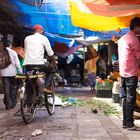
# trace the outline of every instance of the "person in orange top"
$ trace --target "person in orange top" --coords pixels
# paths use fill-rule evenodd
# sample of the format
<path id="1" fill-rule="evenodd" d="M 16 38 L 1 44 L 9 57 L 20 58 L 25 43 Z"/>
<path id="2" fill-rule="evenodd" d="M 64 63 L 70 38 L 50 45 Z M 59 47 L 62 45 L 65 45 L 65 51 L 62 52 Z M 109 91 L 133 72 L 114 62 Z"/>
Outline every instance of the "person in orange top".
<path id="1" fill-rule="evenodd" d="M 99 58 L 98 53 L 96 56 L 92 57 L 92 55 L 89 55 L 89 59 L 85 62 L 85 68 L 84 66 L 85 70 L 86 74 L 87 73 L 89 84 L 91 88 L 91 90 L 94 90 L 95 89 L 96 79 L 96 70 L 97 70 L 96 66 L 96 62 L 97 62 Z"/>

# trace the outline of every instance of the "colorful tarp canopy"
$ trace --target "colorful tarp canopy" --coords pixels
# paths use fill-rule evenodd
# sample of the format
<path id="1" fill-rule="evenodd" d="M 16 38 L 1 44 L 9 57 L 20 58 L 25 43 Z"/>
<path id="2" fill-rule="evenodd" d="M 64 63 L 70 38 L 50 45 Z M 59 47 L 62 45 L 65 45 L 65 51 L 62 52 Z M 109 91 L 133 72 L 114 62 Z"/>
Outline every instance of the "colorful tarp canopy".
<path id="1" fill-rule="evenodd" d="M 104 17 L 100 17 L 95 15 L 90 11 L 88 14 L 85 10 L 86 5 L 92 4 L 96 4 L 100 6 L 101 3 L 98 2 L 104 2 L 103 7 L 104 5 L 106 6 L 105 0 L 89 0 L 91 1 L 84 0 L 83 3 L 75 0 L 69 3 L 73 5 L 69 5 L 68 0 L 29 0 L 31 1 L 25 0 L 1 0 L 1 4 L 0 7 L 2 7 L 5 12 L 11 13 L 11 15 L 13 15 L 14 20 L 15 20 L 20 24 L 28 28 L 32 28 L 34 24 L 41 24 L 45 27 L 45 31 L 56 34 L 75 35 L 79 34 L 80 30 L 78 27 L 73 26 L 71 21 L 70 14 L 70 8 L 72 15 L 71 13 L 72 20 L 74 24 L 75 25 L 88 29 L 96 31 L 103 31 L 117 29 L 122 26 L 122 24 L 129 24 L 129 19 L 122 17 L 119 21 L 118 18 L 107 17 L 109 18 Z M 42 1 L 42 5 L 36 7 L 36 3 L 41 3 Z M 82 5 L 80 4 L 83 4 L 85 8 L 81 7 L 76 7 Z M 124 23 L 122 19 L 124 19 L 127 21 Z"/>
<path id="2" fill-rule="evenodd" d="M 60 36 L 60 33 L 62 36 L 62 34 L 74 36 L 79 34 L 80 30 L 78 27 L 73 26 L 71 21 L 70 14 L 70 7 L 68 0 L 29 0 L 31 1 L 25 0 L 0 0 L 1 4 L 0 7 L 2 7 L 5 12 L 11 13 L 11 14 L 16 22 L 28 28 L 32 28 L 35 24 L 40 24 L 44 26 L 45 30 L 45 34 L 49 39 L 56 52 L 62 57 L 65 57 L 73 53 L 80 47 L 78 43 L 76 41 L 80 39 L 74 38 L 68 38 Z M 114 31 L 110 32 L 95 32 L 85 31 L 84 29 L 84 33 L 85 37 L 93 36 L 93 38 L 88 38 L 82 39 L 83 42 L 87 42 L 87 44 L 92 43 L 100 42 L 102 40 L 111 40 L 113 34 L 114 35 L 118 35 L 118 33 Z M 78 18 L 80 23 L 84 25 L 86 29 L 85 24 L 89 27 L 94 27 L 93 20 L 87 20 L 88 16 L 83 17 L 78 11 L 75 11 L 74 15 L 75 13 L 76 23 Z M 77 4 L 81 3 L 81 1 L 77 1 L 75 0 L 73 4 L 74 4 L 75 7 Z M 98 26 L 99 27 L 103 27 L 104 23 L 101 22 Z M 42 4 L 40 5 L 36 5 L 35 1 L 36 2 L 42 2 Z M 90 1 L 90 2 L 86 1 L 84 1 L 86 5 L 90 4 L 91 0 Z M 122 32 L 119 32 L 119 35 L 122 35 L 125 33 L 121 31 Z M 78 17 L 77 14 L 81 16 L 82 17 Z M 93 15 L 91 11 L 90 13 L 92 15 Z M 106 26 L 109 27 L 109 25 Z"/>
<path id="3" fill-rule="evenodd" d="M 107 31 L 116 30 L 120 28 L 124 28 L 129 27 L 130 20 L 135 16 L 140 16 L 140 0 L 134 0 L 134 2 L 129 0 L 130 1 L 126 0 L 120 1 L 117 3 L 117 1 L 105 0 L 82 0 L 84 1 L 76 0 L 69 0 L 70 6 L 70 12 L 73 25 L 81 27 L 87 29 L 95 31 Z"/>

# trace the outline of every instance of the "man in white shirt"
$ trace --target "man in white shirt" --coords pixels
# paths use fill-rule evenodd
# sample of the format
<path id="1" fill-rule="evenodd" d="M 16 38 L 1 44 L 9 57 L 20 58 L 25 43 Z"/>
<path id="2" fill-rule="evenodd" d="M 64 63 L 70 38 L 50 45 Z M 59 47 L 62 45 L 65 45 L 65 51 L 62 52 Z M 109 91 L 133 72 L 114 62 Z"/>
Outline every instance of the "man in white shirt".
<path id="1" fill-rule="evenodd" d="M 21 68 L 19 60 L 17 54 L 14 50 L 11 49 L 12 45 L 12 44 L 9 40 L 5 40 L 3 43 L 3 46 L 6 47 L 7 52 L 8 51 L 10 59 L 11 59 L 11 64 L 7 67 L 3 69 L 0 69 L 0 74 L 2 78 L 4 93 L 4 103 L 7 110 L 14 108 L 16 104 L 16 81 L 15 77 L 18 69 L 19 74 L 20 73 L 22 73 L 22 68 Z"/>
<path id="2" fill-rule="evenodd" d="M 52 76 L 54 72 L 54 66 L 53 64 L 56 64 L 56 62 L 54 58 L 54 53 L 52 49 L 49 41 L 47 37 L 43 35 L 44 30 L 42 26 L 40 25 L 36 25 L 32 28 L 34 29 L 34 34 L 32 35 L 27 36 L 24 41 L 25 55 L 24 65 L 27 71 L 34 67 L 38 67 L 39 68 L 48 75 L 46 80 L 46 84 L 44 90 L 44 92 L 50 92 L 52 91 L 48 88 L 51 80 L 52 80 Z M 52 62 L 52 64 L 51 63 L 45 62 L 44 57 L 45 49 Z"/>

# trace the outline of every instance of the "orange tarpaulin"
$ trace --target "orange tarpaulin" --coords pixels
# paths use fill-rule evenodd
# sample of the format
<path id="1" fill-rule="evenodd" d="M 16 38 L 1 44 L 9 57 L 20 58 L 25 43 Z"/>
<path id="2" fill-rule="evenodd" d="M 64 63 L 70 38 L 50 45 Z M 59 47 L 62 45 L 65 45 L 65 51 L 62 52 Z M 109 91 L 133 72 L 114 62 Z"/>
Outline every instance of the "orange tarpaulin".
<path id="1" fill-rule="evenodd" d="M 82 0 L 84 1 L 69 0 L 70 6 L 70 13 L 73 25 L 78 26 L 82 28 L 84 28 L 95 31 L 107 31 L 116 30 L 119 28 L 124 28 L 129 27 L 130 20 L 135 16 L 140 16 L 140 0 L 134 1 L 136 0 L 133 1 L 135 5 L 133 5 L 132 1 L 125 0 L 127 1 L 123 2 L 125 1 L 118 1 L 118 3 L 117 5 L 117 1 L 105 0 Z M 125 3 L 128 2 L 128 5 Z"/>
<path id="2" fill-rule="evenodd" d="M 124 16 L 138 14 L 140 13 L 140 0 L 83 0 L 83 2 L 89 9 L 91 11 L 95 14 L 99 15 L 110 16 Z"/>
<path id="3" fill-rule="evenodd" d="M 106 16 L 113 16 L 117 17 L 126 16 L 137 14 L 139 14 L 140 12 L 140 5 L 101 5 L 90 3 L 85 3 L 85 4 L 92 13 L 93 11 L 93 14 L 101 15 Z"/>

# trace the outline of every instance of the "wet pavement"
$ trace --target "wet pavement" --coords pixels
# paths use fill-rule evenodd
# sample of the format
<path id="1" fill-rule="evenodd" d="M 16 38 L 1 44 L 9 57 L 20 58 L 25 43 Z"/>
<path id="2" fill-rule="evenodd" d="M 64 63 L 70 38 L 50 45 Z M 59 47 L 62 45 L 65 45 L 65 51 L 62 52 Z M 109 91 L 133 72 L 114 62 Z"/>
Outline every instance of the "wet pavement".
<path id="1" fill-rule="evenodd" d="M 104 115 L 99 113 L 95 114 L 91 113 L 86 107 L 72 107 L 74 106 L 63 107 L 57 106 L 55 109 L 55 113 L 51 116 L 47 113 L 46 109 L 37 111 L 37 112 L 34 119 L 32 123 L 27 125 L 22 120 L 21 116 L 14 116 L 15 112 L 19 109 L 19 104 L 15 107 L 17 108 L 7 111 L 5 111 L 1 99 L 0 104 L 0 140 L 129 140 L 140 140 L 140 132 L 138 131 L 130 131 L 121 128 L 121 117 L 116 116 L 108 117 Z M 58 92 L 66 95 L 84 99 L 85 98 L 90 98 L 96 94 L 90 92 L 90 90 L 86 89 L 88 90 L 83 89 L 82 91 L 77 89 L 63 89 L 65 90 L 60 89 Z M 43 134 L 33 137 L 31 135 L 36 129 L 41 129 Z M 140 126 L 139 121 L 138 119 L 137 121 L 137 125 Z M 85 91 L 85 96 L 84 94 Z"/>

